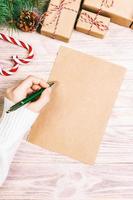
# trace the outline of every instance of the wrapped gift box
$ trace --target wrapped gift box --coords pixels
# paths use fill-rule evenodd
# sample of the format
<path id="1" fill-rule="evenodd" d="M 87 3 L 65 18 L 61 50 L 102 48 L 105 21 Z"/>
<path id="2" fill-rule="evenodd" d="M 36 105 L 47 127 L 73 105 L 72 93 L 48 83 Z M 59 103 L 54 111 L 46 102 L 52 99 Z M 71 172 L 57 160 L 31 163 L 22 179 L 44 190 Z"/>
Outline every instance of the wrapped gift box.
<path id="1" fill-rule="evenodd" d="M 91 11 L 97 13 L 99 10 L 100 8 L 100 14 L 101 14 L 112 19 L 110 20 L 115 23 L 126 27 L 130 27 L 133 21 L 133 0 L 84 0 L 83 3 L 83 8 L 89 11 Z"/>
<path id="2" fill-rule="evenodd" d="M 81 0 L 51 0 L 49 5 L 48 10 L 45 15 L 44 21 L 41 29 L 41 33 L 50 37 L 58 39 L 63 41 L 68 42 L 73 30 L 75 22 L 77 17 L 81 2 Z"/>
<path id="3" fill-rule="evenodd" d="M 76 26 L 76 30 L 93 36 L 101 38 L 105 38 L 104 37 L 109 28 L 110 20 L 111 19 L 100 15 L 95 15 L 97 14 L 88 11 L 82 10 L 78 19 Z"/>

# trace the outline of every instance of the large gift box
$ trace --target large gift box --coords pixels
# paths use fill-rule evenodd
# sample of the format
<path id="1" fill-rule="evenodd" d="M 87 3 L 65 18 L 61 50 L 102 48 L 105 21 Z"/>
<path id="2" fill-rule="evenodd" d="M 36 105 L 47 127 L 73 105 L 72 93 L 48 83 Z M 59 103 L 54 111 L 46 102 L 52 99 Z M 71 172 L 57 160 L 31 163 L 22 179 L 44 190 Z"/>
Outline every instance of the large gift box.
<path id="1" fill-rule="evenodd" d="M 104 132 L 120 87 L 125 73 L 125 69 L 119 66 L 106 61 L 65 47 L 61 47 L 59 51 L 50 76 L 48 81 L 57 81 L 52 91 L 50 102 L 45 106 L 34 125 L 32 126 L 28 140 L 32 143 L 52 151 L 58 152 L 88 164 L 94 163 Z"/>
<path id="2" fill-rule="evenodd" d="M 81 2 L 81 0 L 51 0 L 49 4 L 48 10 L 45 15 L 44 21 L 41 29 L 41 33 L 50 37 L 65 41 L 66 42 L 68 42 L 73 30 L 74 26 L 79 10 Z"/>
<path id="3" fill-rule="evenodd" d="M 101 38 L 105 38 L 104 37 L 107 32 L 109 28 L 110 20 L 111 19 L 100 15 L 95 15 L 97 14 L 84 10 L 82 10 L 79 16 L 76 26 L 76 30 L 93 36 Z"/>
<path id="4" fill-rule="evenodd" d="M 97 12 L 96 13 L 100 11 L 101 14 L 107 17 L 111 18 L 111 21 L 117 24 L 122 25 L 127 27 L 131 27 L 131 25 L 133 21 L 133 0 L 84 0 L 83 3 L 83 8 L 90 11 L 95 12 Z"/>

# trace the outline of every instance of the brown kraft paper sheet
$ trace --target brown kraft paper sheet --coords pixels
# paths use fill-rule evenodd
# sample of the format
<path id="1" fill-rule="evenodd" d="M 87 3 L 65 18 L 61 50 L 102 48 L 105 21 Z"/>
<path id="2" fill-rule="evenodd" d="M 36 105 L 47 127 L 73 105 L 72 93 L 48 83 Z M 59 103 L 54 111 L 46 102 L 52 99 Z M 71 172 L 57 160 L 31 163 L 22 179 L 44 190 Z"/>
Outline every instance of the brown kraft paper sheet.
<path id="1" fill-rule="evenodd" d="M 61 47 L 59 51 L 50 76 L 48 81 L 56 81 L 58 82 L 53 89 L 50 101 L 39 116 L 35 123 L 32 127 L 27 141 L 52 151 L 61 153 L 84 163 L 91 164 L 95 162 L 96 157 L 106 126 L 123 79 L 125 73 L 125 69 L 121 67 L 98 58 L 90 56 L 66 47 Z"/>

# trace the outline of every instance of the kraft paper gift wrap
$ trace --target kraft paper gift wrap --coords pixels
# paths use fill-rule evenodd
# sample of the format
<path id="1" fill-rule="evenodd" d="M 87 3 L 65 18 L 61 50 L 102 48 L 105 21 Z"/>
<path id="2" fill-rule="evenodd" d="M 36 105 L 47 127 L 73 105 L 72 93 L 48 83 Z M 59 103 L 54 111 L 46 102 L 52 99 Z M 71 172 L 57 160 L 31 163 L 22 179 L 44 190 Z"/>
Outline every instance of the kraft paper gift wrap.
<path id="1" fill-rule="evenodd" d="M 88 11 L 82 10 L 79 16 L 76 26 L 76 30 L 99 38 L 104 38 L 105 35 L 109 29 L 110 20 L 111 19 L 100 15 L 95 15 L 97 14 Z"/>
<path id="2" fill-rule="evenodd" d="M 126 27 L 130 27 L 132 22 L 133 22 L 133 0 L 84 0 L 83 3 L 83 8 L 89 11 L 95 12 L 97 13 L 100 8 L 101 10 L 100 14 L 101 14 L 112 19 L 110 20 L 115 23 Z"/>
<path id="3" fill-rule="evenodd" d="M 123 79 L 125 73 L 125 69 L 121 67 L 95 57 L 93 57 L 66 47 L 61 47 L 59 51 L 50 76 L 48 81 L 57 81 L 58 83 L 54 86 L 50 101 L 44 109 L 31 129 L 28 139 L 31 143 L 38 145 L 49 150 L 63 154 L 80 161 L 90 164 L 94 163 L 106 126 Z"/>
<path id="4" fill-rule="evenodd" d="M 74 25 L 77 17 L 81 2 L 81 0 L 51 0 L 49 5 L 48 10 L 46 13 L 46 15 L 41 29 L 41 33 L 50 37 L 54 38 L 67 42 L 69 41 L 71 35 L 74 28 Z"/>

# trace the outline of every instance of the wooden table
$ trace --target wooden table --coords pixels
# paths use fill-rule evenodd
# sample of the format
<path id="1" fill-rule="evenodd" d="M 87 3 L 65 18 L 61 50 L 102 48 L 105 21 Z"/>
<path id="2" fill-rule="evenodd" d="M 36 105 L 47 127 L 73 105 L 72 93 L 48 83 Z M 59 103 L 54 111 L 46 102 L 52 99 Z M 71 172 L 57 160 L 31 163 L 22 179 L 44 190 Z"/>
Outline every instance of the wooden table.
<path id="1" fill-rule="evenodd" d="M 86 53 L 97 56 L 121 65 L 125 66 L 128 70 L 109 122 L 97 159 L 95 166 L 88 166 L 56 153 L 51 152 L 40 148 L 23 141 L 12 164 L 7 181 L 0 190 L 0 200 L 83 200 L 123 200 L 133 199 L 133 31 L 129 29 L 113 24 L 111 24 L 110 30 L 104 41 L 75 31 L 72 36 L 71 41 L 67 44 L 48 38 L 37 33 L 27 33 L 17 32 L 12 34 L 21 40 L 27 41 L 33 45 L 35 53 L 35 59 L 29 65 L 21 66 L 20 70 L 15 75 L 8 77 L 0 77 L 0 93 L 1 97 L 0 102 L 0 110 L 2 114 L 3 100 L 3 96 L 5 89 L 14 84 L 19 80 L 23 79 L 30 74 L 47 78 L 51 69 L 60 45 L 72 47 Z M 26 52 L 22 49 L 14 46 L 0 40 L 0 62 L 8 63 L 9 56 L 18 54 L 23 56 Z M 1 32 L 6 32 L 6 30 L 1 30 Z"/>

